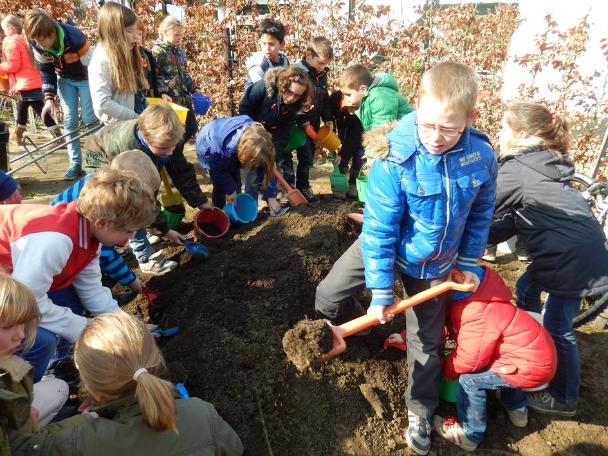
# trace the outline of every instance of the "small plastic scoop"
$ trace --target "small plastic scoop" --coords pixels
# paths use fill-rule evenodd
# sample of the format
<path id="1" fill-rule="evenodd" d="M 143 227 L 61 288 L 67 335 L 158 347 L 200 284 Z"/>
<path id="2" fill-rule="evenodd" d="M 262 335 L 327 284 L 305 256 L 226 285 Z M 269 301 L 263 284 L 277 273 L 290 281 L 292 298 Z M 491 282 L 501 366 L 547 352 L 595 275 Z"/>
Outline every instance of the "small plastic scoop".
<path id="1" fill-rule="evenodd" d="M 303 194 L 298 190 L 290 187 L 283 177 L 275 167 L 274 174 L 276 178 L 287 192 L 287 197 L 290 204 L 294 208 L 302 204 L 307 204 L 307 201 Z"/>
<path id="2" fill-rule="evenodd" d="M 157 308 L 159 306 L 154 302 L 159 295 L 159 293 L 145 287 L 142 287 L 142 293 L 146 298 L 148 302 L 149 307 L 153 308 Z"/>
<path id="3" fill-rule="evenodd" d="M 202 258 L 206 258 L 209 256 L 209 252 L 207 248 L 203 244 L 196 242 L 188 240 L 183 240 L 184 247 L 191 255 Z"/>
<path id="4" fill-rule="evenodd" d="M 346 343 L 344 339 L 349 336 L 357 333 L 366 329 L 377 325 L 379 321 L 374 315 L 365 315 L 338 326 L 329 325 L 333 333 L 333 348 L 318 359 L 317 363 L 322 364 L 338 356 L 346 350 Z M 395 315 L 404 311 L 418 304 L 426 301 L 447 291 L 454 290 L 468 292 L 472 291 L 474 284 L 468 284 L 458 283 L 451 281 L 447 281 L 407 298 L 386 308 L 385 314 L 391 314 Z M 462 273 L 453 270 L 448 279 L 453 279 L 459 277 Z"/>
<path id="5" fill-rule="evenodd" d="M 178 332 L 179 332 L 180 328 L 179 326 L 175 326 L 177 327 L 173 327 L 165 329 L 164 330 L 159 327 L 158 327 L 151 332 L 158 334 L 163 337 L 168 337 L 174 335 Z"/>

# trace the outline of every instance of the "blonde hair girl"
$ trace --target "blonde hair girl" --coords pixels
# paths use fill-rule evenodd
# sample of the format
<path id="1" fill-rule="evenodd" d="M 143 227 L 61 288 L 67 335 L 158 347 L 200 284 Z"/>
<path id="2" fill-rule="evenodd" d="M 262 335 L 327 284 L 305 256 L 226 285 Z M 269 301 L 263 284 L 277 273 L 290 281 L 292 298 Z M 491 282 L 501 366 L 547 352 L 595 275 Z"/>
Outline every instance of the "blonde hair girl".
<path id="1" fill-rule="evenodd" d="M 259 122 L 255 122 L 242 133 L 237 148 L 237 155 L 239 161 L 245 169 L 256 168 L 260 169 L 263 175 L 263 179 L 261 185 L 263 189 L 267 188 L 273 175 L 275 165 L 275 161 L 274 157 L 275 153 L 272 137 Z"/>
<path id="2" fill-rule="evenodd" d="M 188 454 L 237 456 L 243 453 L 243 446 L 235 432 L 217 413 L 212 405 L 197 398 L 177 400 L 174 385 L 158 376 L 164 365 L 162 356 L 150 332 L 143 323 L 125 312 L 102 314 L 92 319 L 79 336 L 75 348 L 74 360 L 80 372 L 82 384 L 91 401 L 88 409 L 81 415 L 69 418 L 65 425 L 60 422 L 51 434 L 22 435 L 20 444 L 26 447 L 37 443 L 44 453 L 95 456 L 105 456 L 109 454 L 166 455 Z"/>
<path id="3" fill-rule="evenodd" d="M 142 111 L 144 107 L 136 108 L 136 95 L 149 87 L 143 71 L 137 43 L 138 37 L 137 23 L 138 19 L 134 12 L 128 8 L 115 2 L 107 2 L 100 9 L 98 15 L 98 30 L 99 40 L 92 57 L 89 67 L 89 78 L 93 105 L 96 115 L 105 123 L 136 118 L 138 112 Z"/>
<path id="4" fill-rule="evenodd" d="M 64 381 L 54 378 L 45 379 L 33 385 L 33 370 L 30 364 L 14 353 L 28 349 L 34 344 L 39 316 L 38 307 L 33 294 L 27 287 L 4 273 L 0 273 L 0 408 L 2 412 L 0 420 L 0 455 L 10 455 L 7 434 L 9 430 L 31 430 L 33 425 L 43 426 L 52 419 L 67 400 L 68 386 Z"/>

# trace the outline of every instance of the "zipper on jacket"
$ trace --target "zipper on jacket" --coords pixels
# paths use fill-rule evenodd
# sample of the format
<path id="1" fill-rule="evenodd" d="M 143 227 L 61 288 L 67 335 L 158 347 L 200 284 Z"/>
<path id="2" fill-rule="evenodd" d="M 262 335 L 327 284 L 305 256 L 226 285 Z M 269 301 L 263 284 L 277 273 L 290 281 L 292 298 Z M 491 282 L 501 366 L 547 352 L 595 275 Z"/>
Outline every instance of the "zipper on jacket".
<path id="1" fill-rule="evenodd" d="M 520 211 L 518 210 L 517 209 L 516 213 L 518 216 L 522 218 L 525 222 L 531 226 L 534 226 L 532 222 L 529 219 L 522 215 Z"/>
<path id="2" fill-rule="evenodd" d="M 449 226 L 450 220 L 450 207 L 451 191 L 450 180 L 447 163 L 447 154 L 442 157 L 445 176 L 446 190 L 446 222 L 443 234 L 439 244 L 439 248 L 437 253 L 434 257 L 430 258 L 424 262 L 422 266 L 421 271 L 420 279 L 424 278 L 425 267 L 426 267 L 428 261 L 436 260 L 442 252 L 443 244 L 447 235 L 447 231 Z"/>

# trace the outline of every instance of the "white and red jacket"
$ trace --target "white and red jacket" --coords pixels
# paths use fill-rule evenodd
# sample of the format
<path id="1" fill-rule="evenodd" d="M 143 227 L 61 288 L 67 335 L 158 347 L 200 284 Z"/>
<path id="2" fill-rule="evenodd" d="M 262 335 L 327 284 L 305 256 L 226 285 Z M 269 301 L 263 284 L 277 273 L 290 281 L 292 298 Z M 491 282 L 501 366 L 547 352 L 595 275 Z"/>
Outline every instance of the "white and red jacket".
<path id="1" fill-rule="evenodd" d="M 0 206 L 0 267 L 11 273 L 12 277 L 29 287 L 34 294 L 41 314 L 40 326 L 71 341 L 76 339 L 86 324 L 86 318 L 74 314 L 69 308 L 55 305 L 46 293 L 73 285 L 83 307 L 93 314 L 97 314 L 118 311 L 119 307 L 112 297 L 109 289 L 101 286 L 101 274 L 98 257 L 100 246 L 99 242 L 91 237 L 89 221 L 76 211 L 75 203 L 53 206 L 31 205 L 10 205 Z"/>
<path id="2" fill-rule="evenodd" d="M 507 382 L 516 387 L 525 388 L 539 387 L 553 379 L 557 365 L 556 349 L 552 337 L 544 327 L 522 309 L 515 306 L 511 303 L 512 294 L 498 274 L 491 269 L 485 268 L 484 277 L 476 292 L 466 299 L 454 301 L 449 304 L 446 325 L 451 336 L 457 343 L 457 347 L 444 360 L 444 375 L 449 379 L 455 379 L 459 374 L 476 372 L 486 368 L 499 375 Z"/>

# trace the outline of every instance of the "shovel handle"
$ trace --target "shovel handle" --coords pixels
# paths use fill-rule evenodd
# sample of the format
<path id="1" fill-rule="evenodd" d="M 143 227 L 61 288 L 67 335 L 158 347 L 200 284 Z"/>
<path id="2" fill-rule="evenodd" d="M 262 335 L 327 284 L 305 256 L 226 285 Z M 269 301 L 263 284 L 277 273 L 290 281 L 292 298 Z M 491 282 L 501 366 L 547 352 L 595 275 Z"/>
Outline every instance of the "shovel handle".
<path id="1" fill-rule="evenodd" d="M 281 174 L 275 166 L 274 171 L 274 175 L 279 182 L 285 189 L 288 193 L 293 190 L 285 180 Z"/>
<path id="2" fill-rule="evenodd" d="M 454 290 L 467 292 L 473 290 L 474 284 L 466 284 L 447 281 L 423 291 L 413 296 L 407 298 L 386 308 L 385 313 L 389 313 L 395 315 L 404 311 L 418 304 L 428 300 L 447 291 Z M 376 325 L 380 322 L 374 315 L 364 315 L 339 326 L 342 337 L 346 337 Z"/>
<path id="3" fill-rule="evenodd" d="M 163 167 L 160 171 L 160 175 L 167 194 L 170 198 L 174 198 L 174 194 L 172 190 L 170 180 L 169 182 L 169 177 L 165 168 Z"/>

